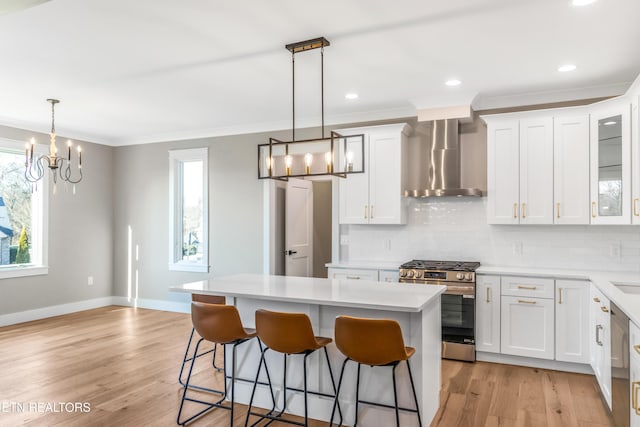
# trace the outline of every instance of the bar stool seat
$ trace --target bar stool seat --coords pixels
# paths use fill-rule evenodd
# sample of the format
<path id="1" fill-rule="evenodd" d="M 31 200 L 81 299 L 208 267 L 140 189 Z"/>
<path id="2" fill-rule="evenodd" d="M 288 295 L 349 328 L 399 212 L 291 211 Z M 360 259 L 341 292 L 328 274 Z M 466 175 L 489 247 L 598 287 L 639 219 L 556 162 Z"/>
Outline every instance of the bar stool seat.
<path id="1" fill-rule="evenodd" d="M 358 404 L 362 403 L 395 409 L 396 425 L 400 427 L 399 410 L 417 413 L 419 426 L 422 426 L 417 397 L 409 360 L 415 353 L 415 348 L 405 346 L 401 328 L 397 321 L 389 319 L 372 319 L 347 316 L 338 316 L 335 322 L 335 334 L 336 346 L 347 357 L 342 365 L 335 401 L 330 424 L 333 425 L 333 420 L 346 365 L 349 360 L 358 363 L 356 386 L 356 402 L 354 427 L 358 424 Z M 374 367 L 381 367 L 388 366 L 392 367 L 392 371 L 394 398 L 394 406 L 359 400 L 360 369 L 362 364 Z M 396 368 L 401 361 L 406 361 L 416 409 L 400 408 L 398 404 L 396 380 Z"/>
<path id="2" fill-rule="evenodd" d="M 233 426 L 235 396 L 236 346 L 248 341 L 257 336 L 256 330 L 243 327 L 238 311 L 235 306 L 203 303 L 198 301 L 193 301 L 191 305 L 191 311 L 193 326 L 201 338 L 197 341 L 194 354 L 198 354 L 199 347 L 204 340 L 215 344 L 232 345 L 232 375 L 228 377 L 226 373 L 226 364 L 227 353 L 225 349 L 224 380 L 224 390 L 220 399 L 214 402 L 205 401 L 187 396 L 187 392 L 190 388 L 190 381 L 196 357 L 191 358 L 191 363 L 185 384 L 177 419 L 177 424 L 184 425 L 214 408 L 221 408 L 230 410 L 230 426 Z M 203 409 L 185 420 L 181 420 L 185 400 L 206 406 Z M 227 378 L 231 379 L 231 389 L 230 406 L 221 404 L 228 396 Z"/>
<path id="3" fill-rule="evenodd" d="M 311 394 L 334 398 L 336 394 L 336 387 L 327 349 L 327 345 L 334 341 L 329 337 L 315 337 L 309 317 L 303 313 L 294 313 L 276 312 L 265 310 L 257 310 L 255 314 L 257 331 L 259 339 L 265 346 L 262 353 L 251 396 L 245 424 L 247 426 L 251 415 L 261 417 L 252 426 L 256 425 L 265 418 L 271 420 L 267 425 L 273 421 L 277 421 L 304 426 L 308 426 L 308 403 L 307 395 Z M 252 405 L 261 368 L 263 364 L 267 367 L 265 356 L 266 350 L 271 350 L 284 355 L 283 396 L 283 402 L 282 409 L 276 414 L 276 403 L 273 399 L 273 407 L 267 414 L 252 413 Z M 325 359 L 328 367 L 333 390 L 333 394 L 309 391 L 307 385 L 307 358 L 316 351 L 324 348 Z M 287 396 L 287 390 L 295 391 L 304 393 L 304 423 L 281 418 L 286 410 Z M 287 358 L 291 355 L 303 355 L 303 376 L 304 386 L 302 390 L 287 386 Z M 339 405 L 338 410 L 341 423 L 342 415 Z"/>
<path id="4" fill-rule="evenodd" d="M 198 358 L 213 353 L 212 362 L 212 367 L 221 373 L 224 369 L 219 367 L 216 364 L 216 360 L 218 344 L 215 343 L 212 349 L 204 351 L 200 353 L 195 353 L 190 357 L 190 351 L 192 344 L 195 328 L 192 327 L 181 366 L 178 379 L 180 384 L 184 387 L 186 383 L 183 379 L 183 375 L 186 364 L 192 360 L 192 358 Z M 220 304 L 224 305 L 227 299 L 223 296 L 219 296 L 202 294 L 192 294 L 192 301 L 202 302 L 209 304 Z M 222 391 L 191 384 L 188 386 L 193 389 L 220 394 L 222 394 Z"/>

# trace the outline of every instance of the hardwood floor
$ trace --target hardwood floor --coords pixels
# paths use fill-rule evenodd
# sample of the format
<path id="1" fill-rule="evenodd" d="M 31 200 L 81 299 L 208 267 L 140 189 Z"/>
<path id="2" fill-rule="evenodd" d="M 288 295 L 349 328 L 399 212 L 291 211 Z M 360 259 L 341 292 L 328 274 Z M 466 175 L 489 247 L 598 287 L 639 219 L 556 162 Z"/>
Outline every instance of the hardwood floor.
<path id="1" fill-rule="evenodd" d="M 108 307 L 12 326 L 0 328 L 0 426 L 122 426 L 137 425 L 174 426 L 182 389 L 177 382 L 177 375 L 191 325 L 189 315 L 123 307 Z M 432 427 L 476 426 L 611 426 L 607 412 L 599 396 L 594 377 L 554 371 L 478 362 L 474 364 L 450 361 L 442 361 L 442 377 L 441 406 Z M 197 364 L 196 382 L 217 387 L 221 386 L 220 375 L 212 375 L 209 363 L 203 360 Z M 215 410 L 195 421 L 189 426 L 228 425 L 229 411 Z M 89 402 L 91 412 L 65 412 L 58 402 Z M 244 425 L 246 406 L 238 405 L 235 416 L 235 425 Z M 55 403 L 55 407 L 40 407 L 40 412 L 27 410 L 30 402 Z M 315 421 L 310 426 L 323 426 L 327 424 Z M 24 404 L 24 411 L 19 411 L 18 404 Z M 186 411 L 196 410 L 187 406 Z"/>

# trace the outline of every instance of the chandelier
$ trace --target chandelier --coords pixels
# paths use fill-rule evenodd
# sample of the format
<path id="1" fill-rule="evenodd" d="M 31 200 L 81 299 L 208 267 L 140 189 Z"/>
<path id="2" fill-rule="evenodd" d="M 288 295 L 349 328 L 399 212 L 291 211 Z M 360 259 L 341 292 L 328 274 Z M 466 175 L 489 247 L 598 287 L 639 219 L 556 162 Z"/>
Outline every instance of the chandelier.
<path id="1" fill-rule="evenodd" d="M 324 47 L 331 45 L 324 37 L 285 45 L 292 55 L 292 141 L 282 141 L 275 138 L 269 138 L 269 144 L 258 144 L 258 179 L 272 179 L 287 180 L 292 177 L 336 176 L 346 178 L 348 174 L 364 172 L 364 134 L 345 136 L 333 131 L 326 138 L 324 122 Z M 296 140 L 295 115 L 295 54 L 320 48 L 321 86 L 321 137 L 314 139 Z"/>
<path id="2" fill-rule="evenodd" d="M 51 118 L 52 122 L 50 136 L 49 155 L 41 155 L 34 158 L 35 144 L 35 139 L 31 138 L 30 142 L 26 144 L 25 176 L 26 180 L 31 183 L 36 183 L 44 177 L 47 167 L 49 169 L 53 178 L 54 184 L 57 183 L 58 178 L 64 182 L 75 184 L 79 183 L 83 178 L 82 171 L 82 154 L 81 147 L 77 145 L 77 162 L 72 161 L 72 142 L 67 140 L 67 156 L 65 157 L 58 155 L 58 149 L 56 145 L 55 120 L 55 107 L 60 101 L 56 99 L 46 99 L 51 105 Z M 72 163 L 76 163 L 76 168 L 77 172 L 72 172 Z"/>

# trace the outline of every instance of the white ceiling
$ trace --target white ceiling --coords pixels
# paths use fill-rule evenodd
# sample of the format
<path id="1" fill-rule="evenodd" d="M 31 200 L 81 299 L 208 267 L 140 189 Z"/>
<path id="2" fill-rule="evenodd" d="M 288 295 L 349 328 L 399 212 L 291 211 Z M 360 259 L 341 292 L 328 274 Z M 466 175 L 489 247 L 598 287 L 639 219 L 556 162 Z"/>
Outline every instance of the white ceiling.
<path id="1" fill-rule="evenodd" d="M 26 9 L 0 14 L 0 124 L 46 132 L 50 126 L 49 97 L 62 99 L 56 110 L 56 129 L 63 136 L 114 145 L 120 145 L 291 128 L 291 56 L 283 45 L 324 35 L 332 44 L 325 51 L 325 114 L 327 124 L 416 115 L 416 109 L 474 103 L 475 109 L 620 94 L 640 72 L 640 0 L 602 0 L 578 9 L 565 0 L 327 0 L 319 3 L 297 0 L 181 0 L 52 0 Z M 320 124 L 319 51 L 296 54 L 298 127 Z M 558 65 L 576 63 L 576 72 L 557 73 Z M 443 82 L 454 77 L 462 81 L 459 87 L 446 87 Z M 359 93 L 359 99 L 350 101 L 343 97 L 350 90 Z"/>

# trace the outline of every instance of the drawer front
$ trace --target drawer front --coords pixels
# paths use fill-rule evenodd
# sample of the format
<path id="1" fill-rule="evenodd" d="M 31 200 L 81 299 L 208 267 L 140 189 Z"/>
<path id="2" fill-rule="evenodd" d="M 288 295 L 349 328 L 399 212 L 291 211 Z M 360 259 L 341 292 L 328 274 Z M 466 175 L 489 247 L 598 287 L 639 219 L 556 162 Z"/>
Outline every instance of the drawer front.
<path id="1" fill-rule="evenodd" d="M 350 269 L 334 268 L 330 268 L 328 274 L 329 272 L 329 278 L 334 279 L 366 280 L 378 281 L 378 270 L 360 269 Z"/>
<path id="2" fill-rule="evenodd" d="M 394 283 L 399 282 L 399 270 L 380 270 L 379 273 L 379 281 L 381 282 Z"/>
<path id="3" fill-rule="evenodd" d="M 504 296 L 516 296 L 534 298 L 547 298 L 552 299 L 554 298 L 555 288 L 554 279 L 525 277 L 517 277 L 503 276 L 501 279 L 501 294 Z"/>

